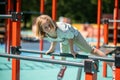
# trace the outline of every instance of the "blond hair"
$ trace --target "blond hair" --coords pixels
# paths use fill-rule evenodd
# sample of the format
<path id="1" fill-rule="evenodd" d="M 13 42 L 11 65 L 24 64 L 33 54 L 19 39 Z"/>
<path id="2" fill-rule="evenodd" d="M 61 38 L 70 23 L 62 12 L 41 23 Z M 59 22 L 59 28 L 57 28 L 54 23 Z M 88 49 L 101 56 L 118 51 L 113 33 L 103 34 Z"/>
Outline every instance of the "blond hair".
<path id="1" fill-rule="evenodd" d="M 49 23 L 51 26 L 51 28 L 56 28 L 56 24 L 55 23 L 51 18 L 50 16 L 46 15 L 41 15 L 37 17 L 35 25 L 36 25 L 36 33 L 35 33 L 37 38 L 38 37 L 41 39 L 45 37 L 46 35 L 47 34 L 43 31 L 42 26 L 44 26 L 45 23 Z"/>

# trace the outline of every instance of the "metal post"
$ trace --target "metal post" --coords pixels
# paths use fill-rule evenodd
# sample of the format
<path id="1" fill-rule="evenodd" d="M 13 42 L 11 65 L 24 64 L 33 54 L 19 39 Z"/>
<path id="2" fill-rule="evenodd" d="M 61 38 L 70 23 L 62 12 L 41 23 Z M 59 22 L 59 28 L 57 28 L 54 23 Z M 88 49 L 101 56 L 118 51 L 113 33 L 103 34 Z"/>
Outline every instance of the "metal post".
<path id="1" fill-rule="evenodd" d="M 57 0 L 52 0 L 52 18 L 55 22 L 56 20 L 56 14 L 57 4 Z M 52 59 L 54 59 L 54 56 L 52 56 Z"/>
<path id="2" fill-rule="evenodd" d="M 40 11 L 43 15 L 44 11 L 45 7 L 44 9 L 44 3 L 45 1 L 44 0 L 40 0 Z"/>
<path id="3" fill-rule="evenodd" d="M 44 0 L 40 0 L 40 11 L 43 15 L 44 11 L 45 8 L 44 7 Z M 44 40 L 40 40 L 39 47 L 40 47 L 40 51 L 44 50 L 43 49 L 44 44 Z M 43 57 L 41 53 L 40 56 L 41 59 Z"/>
<path id="4" fill-rule="evenodd" d="M 120 80 L 120 48 L 117 48 L 116 52 L 115 55 L 116 53 L 115 58 L 115 80 Z"/>
<path id="5" fill-rule="evenodd" d="M 107 18 L 103 20 L 104 33 L 104 44 L 107 45 L 108 43 L 108 32 L 109 34 L 108 29 L 109 20 Z"/>
<path id="6" fill-rule="evenodd" d="M 118 30 L 117 32 L 118 24 L 119 23 L 115 22 L 113 23 L 114 29 L 114 34 L 113 41 L 114 45 L 117 45 L 117 38 Z M 118 18 L 118 8 L 119 4 L 118 6 L 118 0 L 113 0 L 115 1 L 114 14 L 114 20 L 117 20 Z"/>
<path id="7" fill-rule="evenodd" d="M 13 31 L 12 36 L 12 47 L 15 47 L 20 46 L 20 29 L 21 31 L 20 26 L 20 21 L 13 21 L 12 24 L 12 33 Z M 20 60 L 16 59 L 12 59 L 12 80 L 20 80 Z M 19 13 L 21 9 L 21 0 L 16 0 L 16 12 Z M 16 54 L 17 54 L 17 53 L 16 52 Z"/>
<path id="8" fill-rule="evenodd" d="M 103 21 L 104 33 L 104 44 L 107 45 L 108 43 L 108 32 L 109 34 L 108 29 L 108 22 L 109 24 L 108 19 L 104 19 Z M 106 62 L 103 62 L 103 77 L 107 77 L 107 66 Z"/>
<path id="9" fill-rule="evenodd" d="M 81 80 L 82 73 L 82 69 L 84 68 L 80 67 L 79 66 L 76 78 L 76 80 Z M 82 61 L 84 60 L 80 61 L 80 62 L 84 62 Z"/>
<path id="10" fill-rule="evenodd" d="M 98 6 L 97 15 L 97 19 L 98 31 L 98 36 L 97 39 L 98 37 L 97 44 L 97 48 L 101 47 L 100 46 L 100 29 L 101 17 L 101 0 L 97 0 L 98 2 Z"/>
<path id="11" fill-rule="evenodd" d="M 85 80 L 97 80 L 97 76 L 98 68 L 98 61 L 94 60 L 85 60 L 84 66 L 85 64 L 84 68 L 85 74 Z"/>
<path id="12" fill-rule="evenodd" d="M 6 23 L 7 23 L 6 28 L 6 36 L 7 34 L 6 41 L 6 51 L 9 55 L 10 53 L 10 48 L 12 40 L 12 23 L 11 19 L 7 18 Z M 8 1 L 7 4 L 6 14 L 7 12 L 8 16 L 9 14 L 12 19 L 12 15 L 10 15 L 10 11 L 12 11 L 12 6 L 13 8 L 12 4 L 13 6 L 13 1 L 11 0 L 6 0 Z M 9 57 L 8 60 L 10 60 Z"/>
<path id="13" fill-rule="evenodd" d="M 56 20 L 56 12 L 57 4 L 57 0 L 52 0 L 52 18 L 55 22 Z"/>

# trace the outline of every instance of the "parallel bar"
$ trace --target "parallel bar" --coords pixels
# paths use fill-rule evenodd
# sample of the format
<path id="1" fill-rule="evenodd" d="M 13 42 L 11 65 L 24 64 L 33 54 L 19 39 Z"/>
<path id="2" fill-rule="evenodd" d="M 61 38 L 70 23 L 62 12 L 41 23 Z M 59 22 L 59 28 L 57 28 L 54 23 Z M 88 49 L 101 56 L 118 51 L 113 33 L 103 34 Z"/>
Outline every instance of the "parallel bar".
<path id="1" fill-rule="evenodd" d="M 35 54 L 41 54 L 45 55 L 45 52 L 43 51 L 30 50 L 24 49 L 19 49 L 20 52 L 23 52 Z M 51 54 L 47 54 L 51 56 L 56 56 L 69 57 L 73 58 L 74 57 L 70 54 L 62 53 L 49 53 Z M 80 54 L 82 55 L 77 54 L 76 57 L 76 58 L 87 59 L 89 58 L 87 57 L 89 56 L 85 55 Z"/>
<path id="2" fill-rule="evenodd" d="M 90 56 L 92 55 L 86 55 L 78 54 L 77 53 L 76 58 L 85 59 L 95 59 L 103 61 L 112 62 L 116 61 L 115 60 L 114 58 L 110 57 L 105 57 L 93 56 L 94 55 Z M 45 56 L 45 52 L 41 51 L 30 50 L 22 49 L 18 49 L 22 52 L 30 53 L 39 54 L 44 54 Z M 72 57 L 72 58 L 74 57 L 70 54 L 60 53 L 52 53 L 47 55 L 57 56 L 68 57 Z"/>
<path id="3" fill-rule="evenodd" d="M 120 22 L 120 20 L 109 20 L 109 22 Z"/>
<path id="4" fill-rule="evenodd" d="M 12 15 L 8 15 L 0 14 L 0 19 L 12 18 Z"/>
<path id="5" fill-rule="evenodd" d="M 89 59 L 94 59 L 104 61 L 111 62 L 115 62 L 115 59 L 111 57 L 105 57 L 93 56 L 91 56 L 90 54 Z"/>
<path id="6" fill-rule="evenodd" d="M 53 59 L 43 58 L 31 57 L 25 56 L 15 55 L 3 53 L 0 53 L 0 57 L 12 58 L 17 59 L 26 60 L 39 62 L 50 63 L 59 64 L 73 66 L 80 67 L 84 67 L 84 63 L 81 63 L 70 61 L 57 60 Z"/>

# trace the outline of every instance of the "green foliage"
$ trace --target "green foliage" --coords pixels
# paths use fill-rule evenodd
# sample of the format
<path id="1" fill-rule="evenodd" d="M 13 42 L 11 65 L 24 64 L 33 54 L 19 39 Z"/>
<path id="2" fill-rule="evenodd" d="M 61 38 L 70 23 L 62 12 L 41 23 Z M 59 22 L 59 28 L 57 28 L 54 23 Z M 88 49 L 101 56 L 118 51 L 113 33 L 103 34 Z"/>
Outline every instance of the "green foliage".
<path id="1" fill-rule="evenodd" d="M 57 0 L 57 21 L 59 17 L 62 16 L 70 18 L 73 22 L 83 23 L 87 22 L 92 23 L 96 23 L 97 17 L 97 1 L 99 0 Z M 21 7 L 22 11 L 38 12 L 40 12 L 40 0 L 22 0 L 22 4 Z M 101 0 L 102 2 L 102 13 L 109 13 L 113 14 L 114 5 L 114 1 L 116 0 Z M 51 16 L 52 14 L 52 0 L 45 0 L 45 10 L 44 14 L 47 14 Z M 31 20 L 31 16 L 39 16 L 39 14 L 32 14 L 34 15 L 29 14 L 25 14 L 25 17 L 27 21 L 30 21 Z M 1 7 L 1 10 L 2 11 L 5 11 L 3 10 L 2 9 Z M 120 5 L 120 0 L 119 3 Z"/>

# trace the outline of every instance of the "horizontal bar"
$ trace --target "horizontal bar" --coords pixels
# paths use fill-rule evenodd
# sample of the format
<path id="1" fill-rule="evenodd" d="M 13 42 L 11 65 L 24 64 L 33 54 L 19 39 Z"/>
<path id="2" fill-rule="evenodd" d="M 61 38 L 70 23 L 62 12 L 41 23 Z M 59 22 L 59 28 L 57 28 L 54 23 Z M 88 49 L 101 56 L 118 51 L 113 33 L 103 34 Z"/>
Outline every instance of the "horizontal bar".
<path id="1" fill-rule="evenodd" d="M 50 63 L 59 64 L 73 66 L 80 67 L 84 67 L 84 63 L 75 62 L 71 61 L 66 61 L 53 59 L 44 58 L 40 58 L 27 56 L 23 56 L 10 54 L 4 53 L 0 53 L 0 57 L 13 58 L 15 59 L 26 60 L 39 62 Z"/>
<path id="2" fill-rule="evenodd" d="M 120 22 L 120 20 L 109 20 L 109 22 Z"/>
<path id="3" fill-rule="evenodd" d="M 114 48 L 112 49 L 120 48 L 119 46 L 111 45 L 104 45 L 101 47 L 108 48 Z"/>
<path id="4" fill-rule="evenodd" d="M 89 59 L 94 59 L 102 61 L 113 62 L 115 62 L 115 59 L 110 57 L 105 57 L 93 56 L 91 56 L 90 54 Z"/>
<path id="5" fill-rule="evenodd" d="M 22 11 L 23 14 L 40 14 L 38 15 L 42 14 L 40 12 L 30 11 Z"/>
<path id="6" fill-rule="evenodd" d="M 91 55 L 93 56 L 89 55 L 78 54 L 77 53 L 76 58 L 85 59 L 95 59 L 103 61 L 112 62 L 116 61 L 115 60 L 114 58 L 110 57 L 103 57 L 95 56 Z M 64 53 L 51 53 L 47 55 L 55 56 L 68 57 L 69 57 L 73 58 L 72 54 Z M 30 50 L 22 49 L 18 49 L 22 52 L 31 53 L 37 54 L 41 54 L 45 55 L 45 52 L 41 51 Z"/>
<path id="7" fill-rule="evenodd" d="M 12 15 L 8 15 L 0 14 L 0 19 L 12 18 Z"/>
<path id="8" fill-rule="evenodd" d="M 0 5 L 5 5 L 7 3 L 5 2 L 0 2 Z"/>
<path id="9" fill-rule="evenodd" d="M 19 51 L 29 53 L 37 54 L 41 54 L 46 55 L 44 51 L 40 51 L 32 50 L 23 49 L 19 49 Z M 71 54 L 67 53 L 51 53 L 47 55 L 54 56 L 58 56 L 65 57 L 69 57 L 73 58 L 73 56 Z M 89 56 L 85 55 L 80 54 L 82 55 L 77 54 L 76 57 L 77 58 L 84 59 L 88 59 L 88 57 Z"/>

